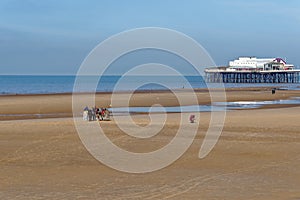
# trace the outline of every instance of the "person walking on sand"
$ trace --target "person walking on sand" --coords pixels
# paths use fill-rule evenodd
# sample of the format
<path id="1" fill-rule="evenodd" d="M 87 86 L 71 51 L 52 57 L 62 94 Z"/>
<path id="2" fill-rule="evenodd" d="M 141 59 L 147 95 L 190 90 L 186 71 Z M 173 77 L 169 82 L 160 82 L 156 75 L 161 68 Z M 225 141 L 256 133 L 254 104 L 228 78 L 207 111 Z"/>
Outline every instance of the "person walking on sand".
<path id="1" fill-rule="evenodd" d="M 95 116 L 97 121 L 101 120 L 99 118 L 99 107 L 98 109 L 95 105 Z"/>
<path id="2" fill-rule="evenodd" d="M 100 114 L 101 118 L 102 122 L 104 119 L 105 113 L 105 109 L 103 108 L 101 108 L 101 116 Z"/>
<path id="3" fill-rule="evenodd" d="M 92 109 L 88 109 L 88 121 L 92 121 Z"/>
<path id="4" fill-rule="evenodd" d="M 88 119 L 88 106 L 86 106 L 83 111 L 83 120 L 87 121 Z"/>
<path id="5" fill-rule="evenodd" d="M 96 116 L 95 109 L 96 108 L 92 107 L 91 112 L 91 117 L 92 117 L 91 121 L 95 121 L 96 120 Z"/>

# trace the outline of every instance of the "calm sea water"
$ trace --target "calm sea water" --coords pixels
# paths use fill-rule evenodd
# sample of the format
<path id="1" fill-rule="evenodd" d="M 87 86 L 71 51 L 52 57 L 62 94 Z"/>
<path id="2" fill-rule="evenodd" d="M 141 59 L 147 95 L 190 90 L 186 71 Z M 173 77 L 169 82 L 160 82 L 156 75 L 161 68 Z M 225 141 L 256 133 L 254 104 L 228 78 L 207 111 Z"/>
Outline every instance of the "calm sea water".
<path id="1" fill-rule="evenodd" d="M 122 78 L 119 76 L 103 76 L 97 84 L 96 91 L 101 92 L 108 92 L 116 90 L 120 91 L 133 90 L 161 90 L 169 88 L 171 89 L 192 88 L 205 88 L 207 87 L 201 76 L 185 76 L 186 81 L 181 77 L 172 76 L 164 77 L 160 76 L 156 77 L 146 76 L 148 77 L 130 77 Z M 74 76 L 12 76 L 2 75 L 0 78 L 0 94 L 4 95 L 7 94 L 40 94 L 63 93 L 68 93 L 73 92 L 74 84 L 76 77 Z M 300 84 L 226 84 L 225 87 L 252 87 L 269 86 L 280 87 L 290 89 L 296 89 L 300 87 Z M 88 92 L 93 91 L 94 82 L 99 78 L 97 77 L 82 77 L 83 83 L 78 91 L 83 92 Z M 115 84 L 121 79 L 121 84 L 117 85 Z"/>

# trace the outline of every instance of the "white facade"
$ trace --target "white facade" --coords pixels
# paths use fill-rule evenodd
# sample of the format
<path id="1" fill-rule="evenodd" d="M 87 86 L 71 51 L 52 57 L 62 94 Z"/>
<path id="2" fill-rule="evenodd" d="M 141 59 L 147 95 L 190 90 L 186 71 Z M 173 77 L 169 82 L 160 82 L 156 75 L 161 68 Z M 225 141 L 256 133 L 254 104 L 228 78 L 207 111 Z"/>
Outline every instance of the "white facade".
<path id="1" fill-rule="evenodd" d="M 261 58 L 259 59 L 255 57 L 241 57 L 237 60 L 231 61 L 229 63 L 229 67 L 233 69 L 263 69 L 265 64 L 273 61 L 277 58 Z"/>
<path id="2" fill-rule="evenodd" d="M 229 66 L 226 71 L 248 70 L 290 70 L 294 68 L 294 66 L 290 64 L 287 64 L 283 59 L 279 58 L 265 58 L 247 57 L 239 57 L 239 59 L 232 61 L 229 62 Z"/>

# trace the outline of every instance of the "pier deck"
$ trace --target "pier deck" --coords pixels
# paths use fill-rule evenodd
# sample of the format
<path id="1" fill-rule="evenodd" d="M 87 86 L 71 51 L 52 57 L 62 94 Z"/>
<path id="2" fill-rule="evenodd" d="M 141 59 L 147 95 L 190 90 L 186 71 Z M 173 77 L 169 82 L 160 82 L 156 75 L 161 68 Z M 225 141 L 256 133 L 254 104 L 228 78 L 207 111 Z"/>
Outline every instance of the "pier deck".
<path id="1" fill-rule="evenodd" d="M 206 69 L 205 72 L 206 78 L 206 82 L 211 83 L 266 83 L 299 83 L 299 76 L 300 70 L 277 70 L 255 71 L 246 71 L 248 70 L 240 71 L 235 71 L 216 69 Z"/>

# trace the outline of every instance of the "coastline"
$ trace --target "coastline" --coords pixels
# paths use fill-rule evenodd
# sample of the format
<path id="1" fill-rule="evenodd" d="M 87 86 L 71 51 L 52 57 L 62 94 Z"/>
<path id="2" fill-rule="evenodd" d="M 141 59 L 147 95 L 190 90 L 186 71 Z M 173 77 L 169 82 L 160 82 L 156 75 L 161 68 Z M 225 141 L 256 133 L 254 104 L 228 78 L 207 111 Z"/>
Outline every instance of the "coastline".
<path id="1" fill-rule="evenodd" d="M 56 93 L 14 93 L 0 94 L 0 97 L 5 96 L 3 97 L 18 96 L 35 96 L 54 95 L 63 95 L 82 94 L 95 94 L 91 92 L 80 92 L 76 93 L 70 92 L 58 92 Z M 259 87 L 233 87 L 225 88 L 226 91 L 259 91 L 270 90 L 274 88 L 278 89 L 276 90 L 281 90 L 280 87 L 270 86 L 263 87 L 257 86 Z M 167 89 L 145 89 L 143 90 L 137 90 L 133 92 L 135 93 L 165 93 L 171 91 Z M 206 88 L 199 88 L 189 89 L 175 88 L 174 91 L 190 91 L 201 92 L 208 91 L 208 89 Z M 110 94 L 113 92 L 111 91 L 98 91 L 94 93 L 97 94 Z M 124 90 L 120 91 L 114 91 L 114 93 L 120 93 L 120 94 L 124 93 L 126 94 L 131 92 L 133 91 L 127 90 Z M 212 88 L 209 90 L 214 90 L 214 91 L 218 90 L 222 90 L 224 89 L 216 88 Z"/>
<path id="2" fill-rule="evenodd" d="M 47 75 L 43 76 L 33 75 L 34 76 L 26 75 L 6 76 L 0 75 L 0 84 L 2 88 L 0 92 L 0 96 L 12 95 L 37 94 L 39 95 L 44 94 L 71 94 L 74 90 L 74 84 L 76 79 L 76 75 L 65 76 Z M 207 88 L 207 84 L 209 84 L 211 88 L 215 87 L 236 88 L 234 89 L 241 88 L 269 88 L 271 87 L 295 90 L 299 90 L 299 83 L 288 83 L 290 84 L 282 83 L 233 83 L 217 84 L 205 82 L 203 77 L 195 75 L 186 75 L 185 77 L 189 83 L 179 80 L 177 76 L 171 76 L 161 77 L 151 76 L 146 78 L 153 82 L 164 80 L 169 84 L 168 87 L 177 90 L 184 88 L 203 89 Z M 138 88 L 139 92 L 146 92 L 166 90 L 166 88 L 157 84 L 148 84 L 144 85 L 144 77 L 133 77 L 127 82 L 121 85 L 123 87 L 118 88 L 119 92 L 128 92 L 127 89 L 131 87 L 131 82 L 137 83 L 142 87 Z M 115 90 L 116 84 L 121 76 L 104 75 L 100 79 L 100 81 L 96 87 L 96 91 L 103 93 L 109 93 Z M 82 91 L 95 92 L 89 90 L 93 87 L 91 85 L 90 79 L 86 79 L 83 86 Z M 91 76 L 87 76 L 92 78 L 91 80 L 98 79 L 100 77 Z"/>

